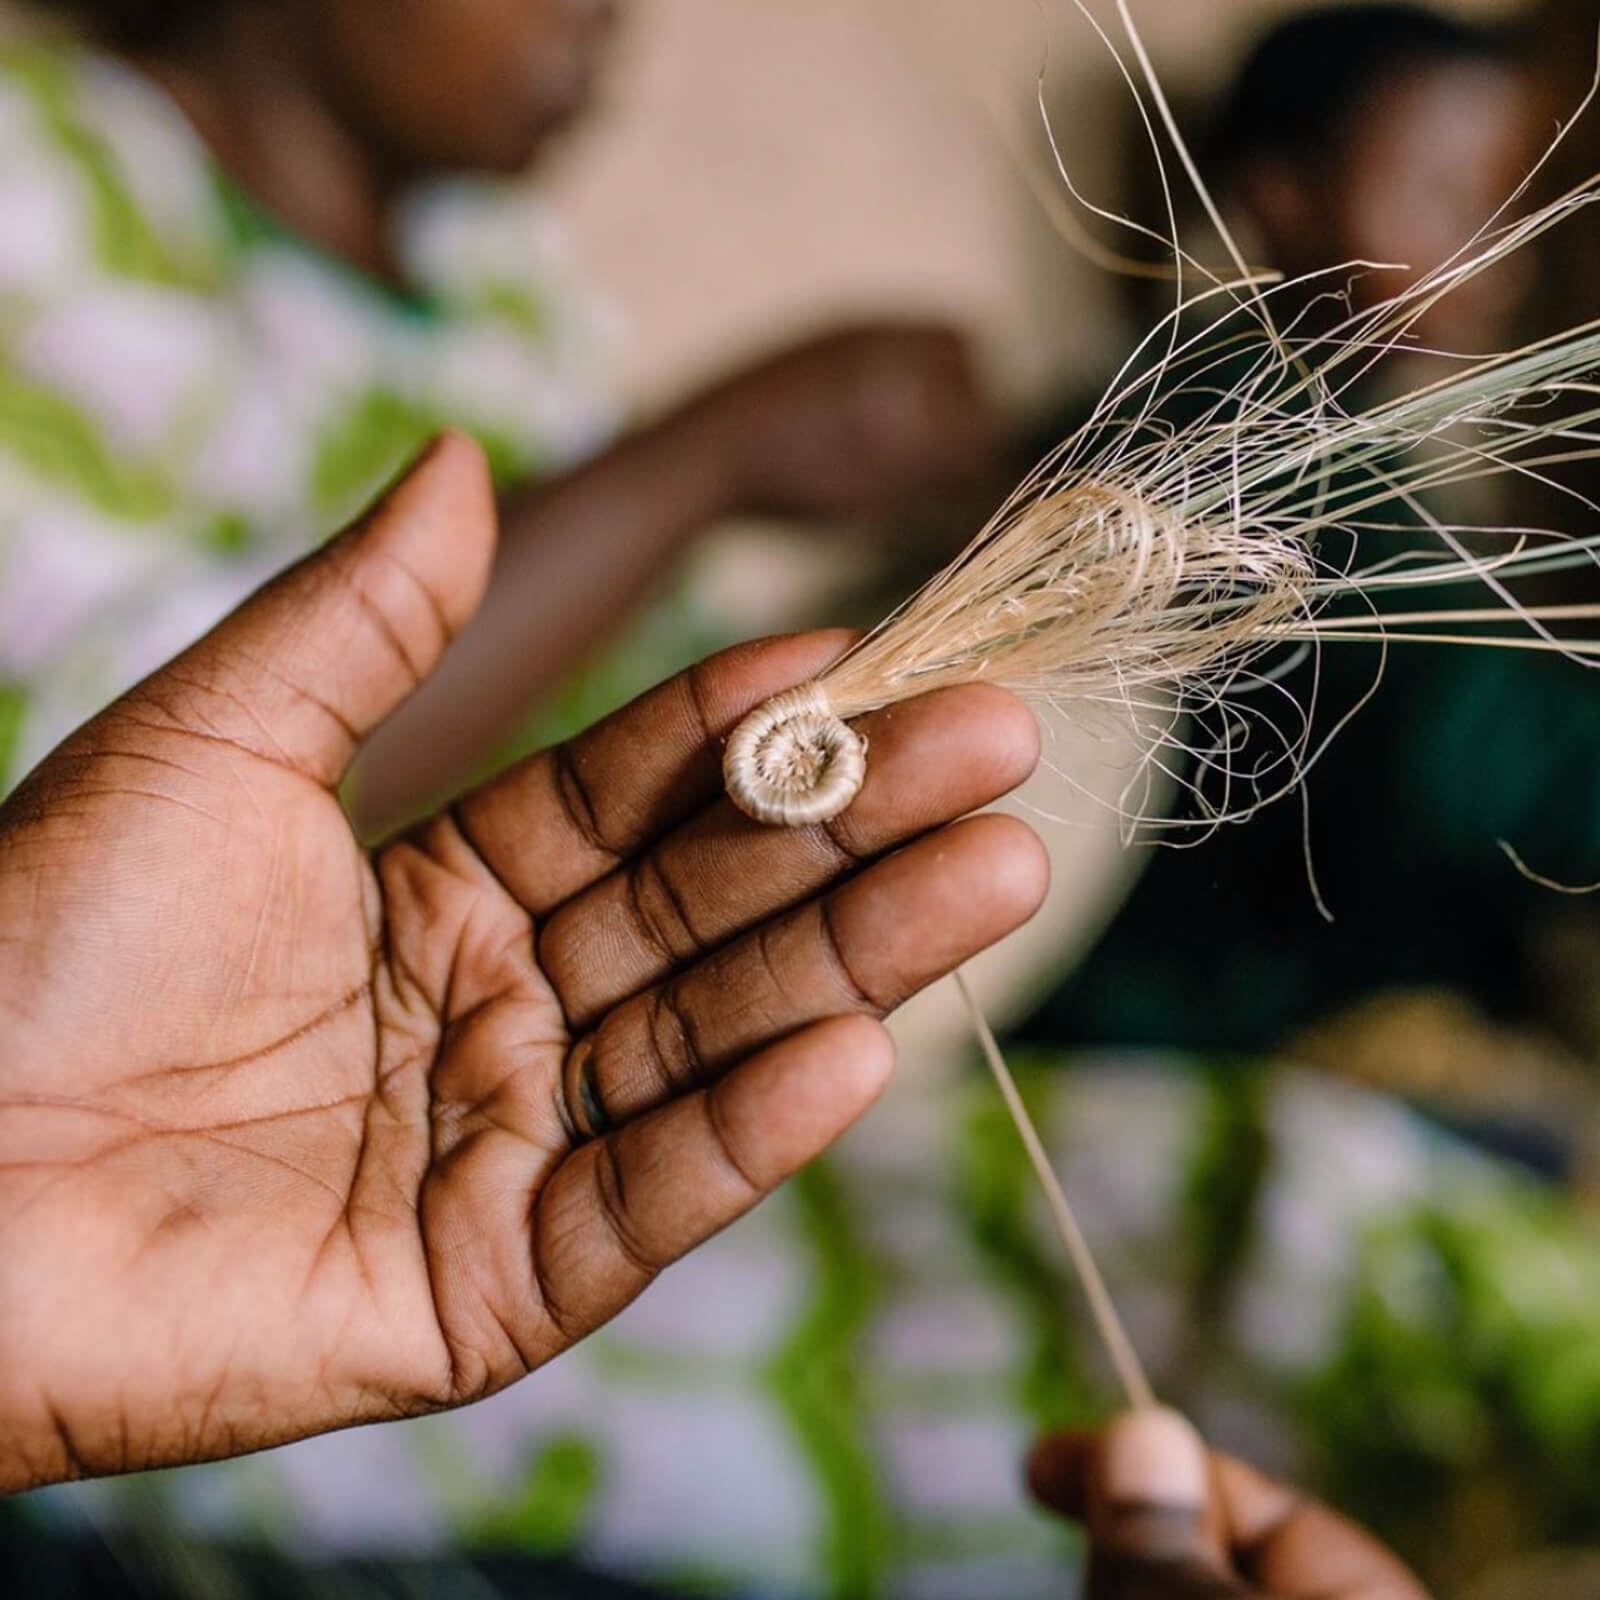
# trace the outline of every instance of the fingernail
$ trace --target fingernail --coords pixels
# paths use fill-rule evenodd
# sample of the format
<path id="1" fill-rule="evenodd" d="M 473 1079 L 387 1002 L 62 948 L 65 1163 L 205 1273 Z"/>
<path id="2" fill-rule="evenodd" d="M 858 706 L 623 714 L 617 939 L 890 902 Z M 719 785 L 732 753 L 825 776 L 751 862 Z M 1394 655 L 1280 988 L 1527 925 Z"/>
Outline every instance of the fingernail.
<path id="1" fill-rule="evenodd" d="M 1102 1459 L 1102 1488 L 1110 1505 L 1135 1505 L 1198 1510 L 1206 1506 L 1210 1492 L 1207 1453 L 1199 1434 L 1183 1416 L 1168 1409 L 1144 1409 L 1121 1416 L 1107 1429 Z"/>

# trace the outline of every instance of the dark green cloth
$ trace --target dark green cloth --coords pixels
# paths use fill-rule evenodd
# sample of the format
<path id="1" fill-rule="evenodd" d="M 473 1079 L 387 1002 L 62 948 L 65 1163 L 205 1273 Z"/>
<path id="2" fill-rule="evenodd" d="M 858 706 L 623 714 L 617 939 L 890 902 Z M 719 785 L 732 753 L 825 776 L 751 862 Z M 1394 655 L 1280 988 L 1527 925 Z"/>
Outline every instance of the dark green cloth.
<path id="1" fill-rule="evenodd" d="M 1499 843 L 1509 842 L 1533 870 L 1569 884 L 1600 880 L 1600 679 L 1565 658 L 1469 647 L 1394 646 L 1376 696 L 1335 740 L 1307 780 L 1307 789 L 1189 849 L 1160 846 L 1126 907 L 1093 953 L 1024 1031 L 1048 1042 L 1151 1043 L 1247 1051 L 1270 1048 L 1292 1030 L 1389 986 L 1440 985 L 1457 989 L 1500 1018 L 1524 1018 L 1539 987 L 1529 967 L 1529 931 L 1560 898 L 1518 873 Z M 1376 649 L 1351 645 L 1325 652 L 1320 726 L 1355 703 L 1377 669 Z M 1306 868 L 1309 858 L 1333 922 L 1320 915 Z"/>

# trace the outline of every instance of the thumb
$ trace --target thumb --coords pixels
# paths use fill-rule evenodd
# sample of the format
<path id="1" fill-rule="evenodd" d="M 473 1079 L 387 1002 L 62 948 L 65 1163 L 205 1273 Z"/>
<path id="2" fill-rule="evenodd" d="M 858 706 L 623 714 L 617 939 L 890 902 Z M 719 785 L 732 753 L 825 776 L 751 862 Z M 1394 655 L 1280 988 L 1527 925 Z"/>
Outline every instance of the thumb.
<path id="1" fill-rule="evenodd" d="M 1175 1412 L 1150 1408 L 1121 1417 L 1100 1434 L 1068 1433 L 1045 1438 L 1035 1451 L 1029 1469 L 1033 1491 L 1045 1505 L 1085 1523 L 1092 1544 L 1086 1600 L 1261 1600 L 1264 1595 L 1379 1600 L 1426 1600 L 1425 1592 L 1394 1555 L 1339 1515 L 1262 1477 L 1229 1457 L 1209 1454 L 1192 1426 Z M 1240 1581 L 1241 1569 L 1258 1588 Z"/>
<path id="2" fill-rule="evenodd" d="M 1035 1491 L 1047 1503 L 1085 1522 L 1092 1555 L 1086 1594 L 1090 1600 L 1212 1600 L 1248 1594 L 1231 1569 L 1209 1454 L 1196 1430 L 1177 1412 L 1151 1407 L 1116 1418 L 1100 1435 L 1063 1435 L 1042 1443 L 1030 1466 Z"/>
<path id="3" fill-rule="evenodd" d="M 434 669 L 449 643 L 477 610 L 487 583 L 498 529 L 493 491 L 482 450 L 467 436 L 449 431 L 436 438 L 400 481 L 352 528 L 266 586 L 186 653 L 142 685 L 139 696 L 181 725 L 236 745 L 332 787 L 341 780 L 360 744 Z"/>

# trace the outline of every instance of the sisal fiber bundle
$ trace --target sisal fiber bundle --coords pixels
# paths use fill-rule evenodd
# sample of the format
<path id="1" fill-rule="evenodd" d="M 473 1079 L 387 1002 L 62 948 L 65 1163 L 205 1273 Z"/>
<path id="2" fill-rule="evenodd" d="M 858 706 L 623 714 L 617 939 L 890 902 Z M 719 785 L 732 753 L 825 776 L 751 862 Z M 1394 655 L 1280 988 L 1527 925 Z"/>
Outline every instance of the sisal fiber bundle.
<path id="1" fill-rule="evenodd" d="M 1084 428 L 1039 465 L 958 558 L 818 679 L 757 710 L 728 740 L 723 768 L 730 797 L 754 818 L 790 826 L 828 819 L 847 806 L 865 777 L 867 754 L 849 719 L 937 687 L 991 681 L 1030 699 L 1118 707 L 1146 734 L 1157 765 L 1185 727 L 1205 729 L 1185 750 L 1200 765 L 1243 778 L 1223 810 L 1200 822 L 1240 816 L 1292 788 L 1314 758 L 1307 715 L 1300 740 L 1251 710 L 1251 697 L 1275 692 L 1285 644 L 1316 650 L 1335 642 L 1441 641 L 1556 650 L 1582 662 L 1598 653 L 1594 643 L 1557 638 L 1549 624 L 1595 617 L 1594 606 L 1528 608 L 1516 599 L 1515 580 L 1596 561 L 1600 542 L 1537 529 L 1448 527 L 1423 499 L 1437 489 L 1515 473 L 1548 484 L 1549 468 L 1600 452 L 1600 324 L 1485 360 L 1458 360 L 1454 374 L 1365 409 L 1348 407 L 1386 361 L 1415 349 L 1415 325 L 1433 305 L 1600 198 L 1597 179 L 1520 218 L 1514 211 L 1597 94 L 1593 87 L 1521 186 L 1457 253 L 1393 298 L 1359 314 L 1348 313 L 1347 281 L 1380 263 L 1358 263 L 1291 282 L 1248 268 L 1185 146 L 1126 0 L 1110 0 L 1115 22 L 1097 19 L 1088 0 L 1072 0 L 1119 70 L 1149 134 L 1172 229 L 1165 237 L 1091 205 L 1075 187 L 1050 133 L 1057 172 L 1071 200 L 1097 217 L 1160 241 L 1169 253 L 1176 301 L 1118 375 Z M 1228 278 L 1206 268 L 1178 237 L 1169 160 L 1183 171 L 1232 266 Z M 1483 589 L 1482 605 L 1396 611 L 1393 594 L 1469 582 Z M 1418 549 L 1396 538 L 1424 529 L 1432 546 Z M 1283 747 L 1246 757 L 1252 736 Z"/>
<path id="2" fill-rule="evenodd" d="M 1123 73 L 1161 162 L 1160 129 L 1233 264 L 1227 279 L 1209 271 L 1170 233 L 1175 304 L 1121 370 L 1086 425 L 1039 465 L 955 560 L 821 675 L 757 708 L 729 737 L 723 763 L 729 797 L 756 820 L 790 826 L 821 822 L 846 809 L 864 781 L 869 753 L 848 720 L 934 689 L 990 681 L 1032 701 L 1118 708 L 1146 736 L 1152 766 L 1173 750 L 1228 778 L 1222 803 L 1196 825 L 1238 818 L 1293 788 L 1316 758 L 1309 707 L 1289 722 L 1253 709 L 1263 702 L 1282 713 L 1286 657 L 1346 642 L 1439 642 L 1554 651 L 1586 666 L 1600 659 L 1600 642 L 1556 633 L 1555 627 L 1600 618 L 1600 605 L 1525 605 L 1520 582 L 1600 561 L 1600 538 L 1537 529 L 1450 526 L 1428 506 L 1434 490 L 1514 474 L 1568 494 L 1578 511 L 1600 510 L 1548 477 L 1562 463 L 1600 456 L 1600 323 L 1488 359 L 1457 359 L 1446 377 L 1363 407 L 1354 398 L 1389 361 L 1415 351 L 1415 326 L 1432 305 L 1600 198 L 1597 179 L 1518 219 L 1512 211 L 1596 93 L 1592 90 L 1519 190 L 1453 257 L 1391 300 L 1352 315 L 1342 283 L 1375 262 L 1288 283 L 1247 267 L 1185 148 L 1125 0 L 1112 0 L 1122 44 L 1082 0 L 1073 0 Z M 1149 1406 L 1153 1394 L 981 1010 L 958 974 L 975 1033 L 1022 1137 L 1129 1402 Z M 1080 195 L 1056 152 L 1058 173 L 1074 202 L 1117 224 Z M 1477 585 L 1482 603 L 1459 604 L 1460 585 Z"/>
<path id="3" fill-rule="evenodd" d="M 1600 454 L 1600 326 L 1470 364 L 1446 378 L 1363 411 L 1346 411 L 1343 397 L 1385 357 L 1404 350 L 1407 330 L 1425 304 L 1598 197 L 1593 184 L 1487 239 L 1469 261 L 1449 266 L 1388 304 L 1318 334 L 1274 327 L 1268 294 L 1241 295 L 1199 334 L 1182 334 L 1188 300 L 1145 345 L 1167 338 L 1156 359 L 1114 388 L 1087 426 L 1037 468 L 961 554 L 819 678 L 759 709 L 729 737 L 724 765 L 729 795 L 754 818 L 791 825 L 822 821 L 845 809 L 866 775 L 866 752 L 847 720 L 936 688 L 992 681 L 1030 700 L 1118 706 L 1170 747 L 1181 722 L 1215 711 L 1223 722 L 1208 744 L 1187 747 L 1204 762 L 1238 762 L 1251 726 L 1250 695 L 1272 690 L 1283 645 L 1363 641 L 1488 643 L 1594 657 L 1594 642 L 1557 639 L 1548 624 L 1595 616 L 1594 606 L 1526 607 L 1515 598 L 1514 580 L 1595 561 L 1600 541 L 1543 530 L 1446 526 L 1422 498 L 1442 487 L 1516 473 L 1542 479 L 1553 464 Z M 1312 753 L 1293 743 L 1250 770 L 1251 785 L 1235 816 L 1292 787 Z M 1469 582 L 1483 589 L 1482 606 L 1395 611 L 1392 595 Z M 1395 536 L 1427 532 L 1422 548 Z"/>

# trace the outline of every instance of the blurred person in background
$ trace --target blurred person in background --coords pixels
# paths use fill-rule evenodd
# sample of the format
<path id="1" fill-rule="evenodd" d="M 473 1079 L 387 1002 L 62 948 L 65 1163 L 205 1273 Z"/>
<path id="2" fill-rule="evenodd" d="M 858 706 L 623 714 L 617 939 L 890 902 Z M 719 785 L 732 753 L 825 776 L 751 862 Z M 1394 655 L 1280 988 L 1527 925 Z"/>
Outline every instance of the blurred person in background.
<path id="1" fill-rule="evenodd" d="M 1294 1049 L 1395 1087 L 1433 1093 L 1471 1119 L 1515 1112 L 1519 1092 L 1495 1067 L 1509 1051 L 1523 1063 L 1520 1092 L 1567 1136 L 1581 1039 L 1564 1035 L 1540 929 L 1553 897 L 1517 873 L 1498 844 L 1508 840 L 1577 883 L 1600 870 L 1600 752 L 1593 749 L 1594 679 L 1570 662 L 1512 652 L 1407 646 L 1328 646 L 1286 681 L 1296 702 L 1317 708 L 1310 750 L 1377 685 L 1374 694 L 1311 770 L 1305 800 L 1280 803 L 1192 849 L 1159 852 L 1114 929 L 1037 1025 L 1048 1036 L 1172 1043 L 1224 1050 Z M 1282 315 L 1332 319 L 1379 304 L 1458 251 L 1516 190 L 1540 153 L 1540 98 L 1522 38 L 1411 6 L 1327 6 L 1284 23 L 1257 47 L 1222 105 L 1211 146 L 1215 185 L 1242 221 L 1246 249 L 1292 278 L 1312 275 L 1303 307 L 1291 297 Z M 1355 404 L 1428 378 L 1438 351 L 1484 353 L 1514 342 L 1538 265 L 1532 253 L 1475 278 L 1428 310 L 1407 352 L 1385 363 Z M 1477 486 L 1433 493 L 1429 509 L 1448 524 L 1524 524 L 1514 486 L 1488 500 Z M 1369 563 L 1405 547 L 1402 534 L 1362 536 L 1359 560 Z M 1340 275 L 1328 270 L 1354 260 L 1404 264 Z M 1539 1152 L 1558 1165 L 1588 1156 L 1577 1146 Z M 1417 515 L 1397 506 L 1394 519 L 1424 536 Z M 1552 526 L 1568 527 L 1576 510 L 1548 508 Z M 1312 881 L 1320 882 L 1332 921 L 1320 914 Z M 1344 1013 L 1336 1043 L 1326 1025 Z"/>
<path id="2" fill-rule="evenodd" d="M 1592 0 L 1538 0 L 1531 8 L 1537 79 L 1537 113 L 1542 127 L 1552 128 L 1569 119 L 1594 86 L 1600 47 L 1600 7 Z M 1600 310 L 1600 229 L 1580 224 L 1547 241 L 1539 262 L 1541 295 L 1525 309 L 1525 318 L 1538 333 L 1551 333 L 1592 320 Z M 1546 194 L 1557 195 L 1591 178 L 1600 168 L 1600 117 L 1592 107 L 1578 122 L 1552 160 L 1544 186 Z M 1592 499 L 1596 466 L 1589 462 L 1581 468 Z"/>
<path id="3" fill-rule="evenodd" d="M 1322 5 L 1287 21 L 1256 44 L 1223 100 L 1207 142 L 1216 184 L 1245 226 L 1245 249 L 1290 279 L 1314 278 L 1309 293 L 1328 301 L 1321 314 L 1330 318 L 1362 313 L 1404 292 L 1455 255 L 1508 200 L 1539 153 L 1524 38 L 1504 28 L 1468 23 L 1413 4 Z M 1497 270 L 1476 276 L 1426 308 L 1409 341 L 1423 352 L 1482 353 L 1495 350 L 1512 327 L 1529 284 L 1529 260 L 1515 257 Z M 1338 276 L 1328 270 L 1346 262 L 1382 263 Z M 1304 309 L 1291 301 L 1285 321 Z"/>
<path id="4" fill-rule="evenodd" d="M 0 63 L 0 491 L 0 785 L 15 780 L 70 727 L 196 635 L 269 570 L 339 525 L 441 424 L 464 426 L 491 452 L 508 529 L 489 603 L 436 682 L 375 741 L 354 784 L 354 804 L 370 826 L 400 818 L 487 759 L 558 691 L 589 717 L 739 631 L 737 618 L 691 619 L 669 594 L 649 620 L 628 624 L 699 532 L 733 514 L 862 519 L 977 465 L 991 425 L 962 339 L 946 328 L 900 324 L 840 330 L 730 376 L 619 443 L 604 317 L 552 217 L 531 194 L 493 183 L 521 173 L 588 111 L 619 18 L 614 0 L 365 0 L 267 5 L 260 0 L 43 0 L 31 9 L 82 30 L 16 45 Z"/>

